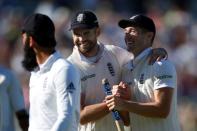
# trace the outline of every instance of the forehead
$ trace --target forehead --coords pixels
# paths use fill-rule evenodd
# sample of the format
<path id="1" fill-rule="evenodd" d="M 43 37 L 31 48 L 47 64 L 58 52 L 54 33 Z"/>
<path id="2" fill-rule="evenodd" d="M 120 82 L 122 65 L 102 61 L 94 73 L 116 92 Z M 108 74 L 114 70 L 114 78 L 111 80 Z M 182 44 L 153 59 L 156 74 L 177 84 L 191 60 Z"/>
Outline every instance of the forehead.
<path id="1" fill-rule="evenodd" d="M 73 29 L 73 33 L 77 33 L 90 32 L 94 30 L 94 28 L 90 29 L 86 28 L 75 28 L 77 29 Z"/>
<path id="2" fill-rule="evenodd" d="M 132 30 L 141 31 L 143 29 L 137 26 L 129 26 L 124 29 L 126 30 Z"/>

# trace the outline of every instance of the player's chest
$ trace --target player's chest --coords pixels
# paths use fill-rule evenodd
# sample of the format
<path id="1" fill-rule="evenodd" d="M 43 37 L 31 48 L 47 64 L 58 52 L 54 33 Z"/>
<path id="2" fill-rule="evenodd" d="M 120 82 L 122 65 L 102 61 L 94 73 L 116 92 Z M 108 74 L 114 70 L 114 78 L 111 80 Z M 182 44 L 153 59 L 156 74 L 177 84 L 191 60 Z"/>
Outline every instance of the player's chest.
<path id="1" fill-rule="evenodd" d="M 49 97 L 53 96 L 54 88 L 52 78 L 53 77 L 49 74 L 51 73 L 44 73 L 46 74 L 39 75 L 35 75 L 31 76 L 30 85 L 30 98 L 40 98 L 42 100 L 44 98 L 51 98 Z"/>
<path id="2" fill-rule="evenodd" d="M 154 96 L 154 85 L 152 68 L 139 68 L 141 69 L 134 70 L 132 73 L 132 78 L 133 78 L 132 82 L 132 86 L 134 90 L 133 89 L 136 99 L 141 100 L 143 101 L 149 99 L 147 100 L 151 100 Z"/>

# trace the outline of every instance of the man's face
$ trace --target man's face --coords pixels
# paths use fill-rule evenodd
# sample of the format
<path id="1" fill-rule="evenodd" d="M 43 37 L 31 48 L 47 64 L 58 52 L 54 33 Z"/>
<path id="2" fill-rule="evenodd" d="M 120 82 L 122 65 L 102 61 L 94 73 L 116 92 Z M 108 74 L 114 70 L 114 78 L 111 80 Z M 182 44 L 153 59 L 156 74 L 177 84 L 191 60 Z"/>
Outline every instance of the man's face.
<path id="1" fill-rule="evenodd" d="M 78 28 L 76 29 L 74 29 L 72 34 L 73 38 L 74 45 L 75 44 L 78 48 L 78 49 L 82 54 L 86 56 L 91 56 L 89 55 L 94 54 L 94 50 L 97 44 L 97 38 L 99 34 L 98 35 L 97 28 L 90 29 L 86 29 Z"/>
<path id="2" fill-rule="evenodd" d="M 131 27 L 127 27 L 124 29 L 125 35 L 125 40 L 127 48 L 128 51 L 134 53 L 134 55 L 136 55 L 142 51 L 146 46 L 146 39 L 145 34 L 146 36 L 145 32 L 143 32 L 140 28 L 136 27 L 135 27 L 129 26 Z"/>
<path id="3" fill-rule="evenodd" d="M 36 59 L 36 55 L 32 47 L 30 47 L 30 41 L 29 36 L 25 33 L 23 33 L 22 36 L 22 42 L 24 46 L 24 58 L 22 62 L 23 67 L 28 71 L 33 71 L 37 66 L 38 68 L 38 65 Z"/>

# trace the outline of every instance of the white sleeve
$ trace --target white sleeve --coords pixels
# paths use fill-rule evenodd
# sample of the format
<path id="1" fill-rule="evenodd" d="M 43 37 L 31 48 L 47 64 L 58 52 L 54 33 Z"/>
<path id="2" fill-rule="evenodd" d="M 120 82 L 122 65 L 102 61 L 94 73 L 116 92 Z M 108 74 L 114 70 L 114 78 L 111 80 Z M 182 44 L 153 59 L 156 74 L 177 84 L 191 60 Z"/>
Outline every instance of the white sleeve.
<path id="1" fill-rule="evenodd" d="M 177 83 L 177 79 L 175 67 L 167 60 L 163 60 L 158 62 L 157 62 L 153 65 L 154 71 L 154 89 L 158 89 L 160 88 L 167 87 L 176 88 L 177 84 L 175 83 Z"/>
<path id="2" fill-rule="evenodd" d="M 21 109 L 25 109 L 24 99 L 22 89 L 20 84 L 18 80 L 15 75 L 10 72 L 10 84 L 8 90 L 9 88 L 9 96 L 11 99 L 11 103 L 13 107 L 15 112 L 21 110 Z"/>
<path id="3" fill-rule="evenodd" d="M 75 120 L 76 114 L 75 109 L 78 108 L 79 110 L 80 106 L 80 77 L 78 73 L 77 74 L 75 69 L 74 71 L 69 65 L 68 68 L 63 68 L 57 73 L 59 74 L 53 77 L 55 77 L 54 80 L 55 87 L 57 98 L 57 108 L 58 116 L 56 121 L 51 130 L 52 131 L 67 131 L 71 130 L 72 125 L 74 118 Z"/>

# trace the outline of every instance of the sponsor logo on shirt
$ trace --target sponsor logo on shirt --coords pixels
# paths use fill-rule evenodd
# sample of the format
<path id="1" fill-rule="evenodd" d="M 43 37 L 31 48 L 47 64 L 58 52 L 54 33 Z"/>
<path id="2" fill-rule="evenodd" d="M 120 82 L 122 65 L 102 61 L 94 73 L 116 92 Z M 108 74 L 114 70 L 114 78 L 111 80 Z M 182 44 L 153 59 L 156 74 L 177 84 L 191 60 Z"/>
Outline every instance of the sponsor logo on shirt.
<path id="1" fill-rule="evenodd" d="M 139 82 L 140 84 L 144 84 L 144 74 L 141 74 L 140 77 Z"/>
<path id="2" fill-rule="evenodd" d="M 163 76 L 158 76 L 158 79 L 163 79 L 172 78 L 174 76 L 170 75 L 161 75 Z"/>
<path id="3" fill-rule="evenodd" d="M 111 63 L 107 63 L 108 69 L 111 75 L 114 76 L 115 76 L 115 72 L 113 67 Z"/>
<path id="4" fill-rule="evenodd" d="M 92 75 L 87 75 L 82 78 L 81 81 L 85 81 L 90 78 L 92 78 L 96 76 L 96 74 L 90 74 Z"/>
<path id="5" fill-rule="evenodd" d="M 75 89 L 74 84 L 72 82 L 66 87 L 68 88 L 66 88 L 69 93 L 73 93 L 73 92 Z"/>

